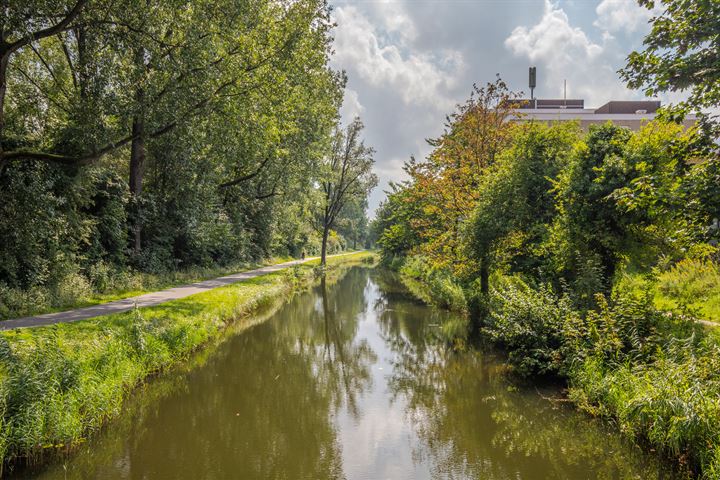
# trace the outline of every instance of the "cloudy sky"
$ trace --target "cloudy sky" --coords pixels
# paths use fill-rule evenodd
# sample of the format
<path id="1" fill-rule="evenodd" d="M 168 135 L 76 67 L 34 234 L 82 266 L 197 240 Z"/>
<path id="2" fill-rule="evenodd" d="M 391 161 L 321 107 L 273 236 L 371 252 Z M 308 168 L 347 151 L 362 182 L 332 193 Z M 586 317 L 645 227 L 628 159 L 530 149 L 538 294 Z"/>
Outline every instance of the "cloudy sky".
<path id="1" fill-rule="evenodd" d="M 537 97 L 542 98 L 563 96 L 563 80 L 567 79 L 568 98 L 584 98 L 586 106 L 597 107 L 609 100 L 642 98 L 641 93 L 626 90 L 616 74 L 628 53 L 641 46 L 642 39 L 649 29 L 647 22 L 652 13 L 637 6 L 634 0 L 383 0 L 333 0 L 333 13 L 336 23 L 333 66 L 347 71 L 348 83 L 342 114 L 346 121 L 359 114 L 366 125 L 366 142 L 376 149 L 376 169 L 381 184 L 372 194 L 370 204 L 371 214 L 383 198 L 388 181 L 403 179 L 402 164 L 412 155 L 423 157 L 430 151 L 425 140 L 441 134 L 445 116 L 468 97 L 473 83 L 483 84 L 493 80 L 498 72 L 513 90 L 527 92 L 528 66 L 537 66 L 538 80 Z"/>

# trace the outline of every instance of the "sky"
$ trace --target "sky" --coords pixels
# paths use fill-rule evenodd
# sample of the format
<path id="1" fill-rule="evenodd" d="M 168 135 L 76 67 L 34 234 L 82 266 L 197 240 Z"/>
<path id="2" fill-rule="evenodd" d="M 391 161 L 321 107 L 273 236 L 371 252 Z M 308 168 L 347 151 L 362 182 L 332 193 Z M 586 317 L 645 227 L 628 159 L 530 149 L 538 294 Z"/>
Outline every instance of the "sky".
<path id="1" fill-rule="evenodd" d="M 438 137 L 442 133 L 446 116 L 469 97 L 474 82 L 480 85 L 492 82 L 498 73 L 512 90 L 528 93 L 528 66 L 537 66 L 536 98 L 562 98 L 565 79 L 568 98 L 583 98 L 587 107 L 598 107 L 610 100 L 641 99 L 643 93 L 626 89 L 616 73 L 624 65 L 626 56 L 633 50 L 641 48 L 652 14 L 633 0 L 334 0 L 332 14 L 335 21 L 333 67 L 346 71 L 348 81 L 341 113 L 345 124 L 358 114 L 365 123 L 365 143 L 375 148 L 375 170 L 381 182 L 369 198 L 371 218 L 388 188 L 388 182 L 405 179 L 402 164 L 413 155 L 421 159 L 431 151 L 425 139 Z M 678 99 L 659 98 L 665 102 Z"/>

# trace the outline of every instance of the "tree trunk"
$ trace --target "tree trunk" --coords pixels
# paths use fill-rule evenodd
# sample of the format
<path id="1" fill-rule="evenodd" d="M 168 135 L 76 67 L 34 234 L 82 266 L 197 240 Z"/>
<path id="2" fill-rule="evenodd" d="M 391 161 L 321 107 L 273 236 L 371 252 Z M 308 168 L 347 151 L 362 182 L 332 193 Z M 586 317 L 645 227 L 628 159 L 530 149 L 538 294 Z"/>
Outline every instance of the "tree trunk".
<path id="1" fill-rule="evenodd" d="M 10 54 L 3 51 L 0 54 L 0 124 L 0 155 L 4 150 L 4 105 L 7 86 L 7 70 Z M 2 170 L 2 163 L 0 163 L 0 170 Z"/>
<path id="2" fill-rule="evenodd" d="M 489 267 L 487 259 L 482 259 L 480 265 L 480 290 L 483 295 L 487 295 L 489 292 Z"/>
<path id="3" fill-rule="evenodd" d="M 142 193 L 145 164 L 146 151 L 145 144 L 145 128 L 144 119 L 142 113 L 138 113 L 133 120 L 132 132 L 133 137 L 131 148 L 129 184 L 130 191 L 136 207 L 135 216 L 132 227 L 134 238 L 134 250 L 136 254 L 140 252 L 142 245 L 142 225 L 139 201 Z"/>
<path id="4" fill-rule="evenodd" d="M 329 229 L 326 225 L 323 229 L 322 239 L 321 254 L 321 266 L 325 267 L 326 263 L 327 247 L 327 242 L 329 233 Z"/>

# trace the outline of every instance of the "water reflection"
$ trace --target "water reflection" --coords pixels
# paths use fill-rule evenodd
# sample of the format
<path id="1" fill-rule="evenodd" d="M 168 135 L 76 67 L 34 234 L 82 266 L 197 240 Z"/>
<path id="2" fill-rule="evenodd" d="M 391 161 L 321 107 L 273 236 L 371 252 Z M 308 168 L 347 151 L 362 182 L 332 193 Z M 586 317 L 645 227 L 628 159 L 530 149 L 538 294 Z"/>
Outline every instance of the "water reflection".
<path id="1" fill-rule="evenodd" d="M 618 439 L 615 433 L 581 415 L 541 398 L 535 390 L 516 390 L 505 380 L 502 363 L 491 356 L 471 350 L 459 353 L 447 347 L 438 327 L 453 318 L 410 299 L 392 277 L 378 270 L 354 269 L 338 281 L 324 281 L 311 292 L 295 297 L 270 319 L 230 338 L 207 354 L 195 368 L 153 382 L 129 404 L 127 414 L 68 460 L 41 473 L 40 478 L 107 478 L 156 479 L 236 478 L 243 479 L 420 479 L 660 478 L 660 465 Z"/>

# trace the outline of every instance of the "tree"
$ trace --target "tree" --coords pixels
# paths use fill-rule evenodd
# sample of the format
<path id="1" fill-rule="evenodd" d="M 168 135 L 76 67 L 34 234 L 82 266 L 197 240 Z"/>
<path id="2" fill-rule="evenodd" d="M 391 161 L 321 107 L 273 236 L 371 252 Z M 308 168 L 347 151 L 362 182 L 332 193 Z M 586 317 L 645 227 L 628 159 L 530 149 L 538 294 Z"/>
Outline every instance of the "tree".
<path id="1" fill-rule="evenodd" d="M 136 267 L 146 271 L 163 271 L 196 264 L 221 264 L 299 251 L 306 242 L 319 253 L 319 235 L 313 235 L 313 187 L 317 185 L 319 161 L 331 138 L 344 86 L 344 75 L 329 66 L 332 38 L 329 5 L 323 0 L 240 1 L 236 0 L 127 0 L 83 2 L 76 0 L 10 0 L 0 5 L 0 29 L 6 76 L 0 156 L 0 281 L 11 287 L 57 286 L 69 273 L 86 275 L 91 265 L 104 260 L 112 268 Z"/>
<path id="2" fill-rule="evenodd" d="M 413 225 L 414 219 L 418 218 L 423 214 L 422 209 L 419 205 L 409 200 L 411 184 L 407 182 L 402 183 L 390 183 L 391 190 L 386 192 L 386 198 L 380 205 L 376 213 L 376 217 L 372 223 L 371 229 L 381 253 L 381 259 L 384 264 L 390 265 L 394 259 L 404 257 L 420 244 L 420 232 L 416 231 Z"/>
<path id="3" fill-rule="evenodd" d="M 713 0 L 638 0 L 641 5 L 649 9 L 654 9 L 656 5 L 662 8 L 662 12 L 651 20 L 652 28 L 644 40 L 645 50 L 633 52 L 627 57 L 627 66 L 619 72 L 630 88 L 645 88 L 645 92 L 649 97 L 663 92 L 690 91 L 688 100 L 679 104 L 681 116 L 691 110 L 699 111 L 704 108 L 715 108 L 720 106 L 720 51 L 718 47 L 718 32 L 720 32 L 720 2 Z M 717 116 L 707 118 L 717 126 Z"/>
<path id="4" fill-rule="evenodd" d="M 376 186 L 378 181 L 377 177 L 372 171 L 374 149 L 366 146 L 360 136 L 364 127 L 359 118 L 355 118 L 344 130 L 337 127 L 334 133 L 328 157 L 324 163 L 320 182 L 322 197 L 319 215 L 319 224 L 322 236 L 321 257 L 321 265 L 326 265 L 327 242 L 329 234 L 340 214 L 348 202 L 365 199 L 371 190 Z"/>
<path id="5" fill-rule="evenodd" d="M 346 239 L 350 247 L 357 250 L 358 245 L 364 245 L 368 235 L 368 220 L 367 215 L 368 203 L 366 197 L 352 197 L 345 205 L 339 214 L 336 220 L 336 225 L 335 230 Z"/>
<path id="6" fill-rule="evenodd" d="M 19 50 L 45 38 L 55 36 L 72 28 L 74 23 L 89 2 L 88 0 L 78 0 L 71 3 L 61 2 L 4 2 L 0 7 L 0 171 L 4 165 L 4 151 L 5 103 L 7 88 L 7 72 L 10 65 L 12 56 Z"/>
<path id="7" fill-rule="evenodd" d="M 570 123 L 548 126 L 544 124 L 528 123 L 515 130 L 512 144 L 498 156 L 497 162 L 489 168 L 478 186 L 478 200 L 477 205 L 467 224 L 467 241 L 472 256 L 479 265 L 480 290 L 484 294 L 489 293 L 489 276 L 494 257 L 499 258 L 508 257 L 509 268 L 537 277 L 544 264 L 535 246 L 547 240 L 550 225 L 556 213 L 554 197 L 552 193 L 553 184 L 562 168 L 567 164 L 575 142 L 580 138 L 578 124 Z"/>
<path id="8" fill-rule="evenodd" d="M 510 142 L 512 133 L 516 125 L 507 119 L 516 112 L 516 94 L 510 91 L 502 80 L 498 77 L 495 82 L 489 83 L 484 87 L 474 86 L 470 98 L 447 118 L 446 130 L 440 138 L 428 141 L 434 149 L 427 159 L 420 161 L 413 159 L 404 167 L 412 179 L 407 200 L 421 207 L 423 212 L 413 220 L 415 230 L 419 232 L 423 241 L 420 247 L 420 253 L 429 258 L 436 267 L 449 267 L 455 274 L 468 275 L 474 273 L 468 258 L 463 252 L 461 234 L 463 222 L 471 216 L 479 200 L 479 185 L 487 169 L 494 164 L 498 155 Z"/>

